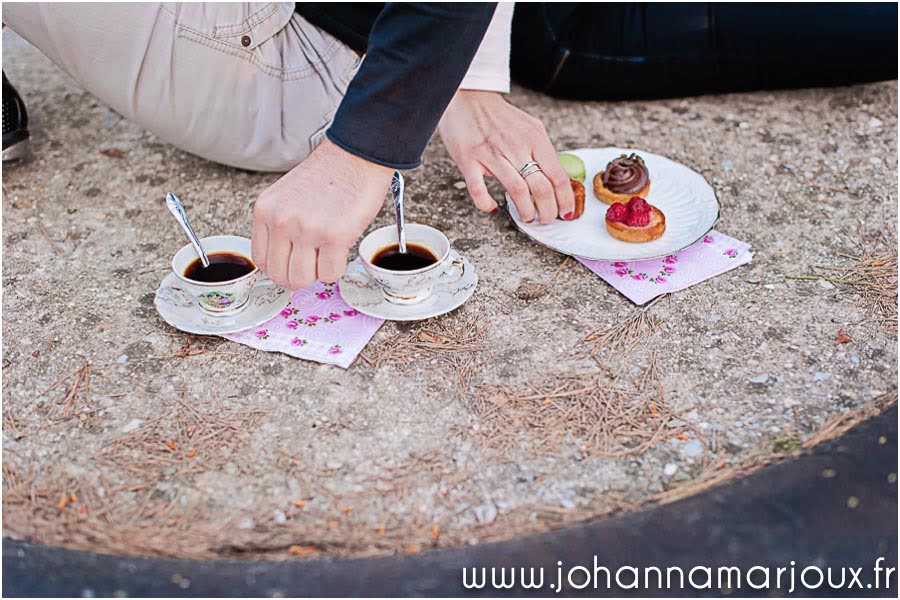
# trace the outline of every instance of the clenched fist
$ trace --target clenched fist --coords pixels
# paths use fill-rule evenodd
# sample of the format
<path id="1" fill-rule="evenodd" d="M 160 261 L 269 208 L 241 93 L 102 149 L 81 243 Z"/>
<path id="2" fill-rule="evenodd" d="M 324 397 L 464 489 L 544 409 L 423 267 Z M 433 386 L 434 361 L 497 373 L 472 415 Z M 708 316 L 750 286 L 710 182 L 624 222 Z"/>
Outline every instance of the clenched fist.
<path id="1" fill-rule="evenodd" d="M 292 290 L 308 287 L 317 280 L 334 282 L 342 275 L 347 262 L 349 249 L 375 217 L 382 206 L 394 170 L 370 162 L 345 151 L 326 139 L 306 159 L 264 191 L 256 201 L 253 214 L 252 257 L 261 270 L 277 283 Z"/>

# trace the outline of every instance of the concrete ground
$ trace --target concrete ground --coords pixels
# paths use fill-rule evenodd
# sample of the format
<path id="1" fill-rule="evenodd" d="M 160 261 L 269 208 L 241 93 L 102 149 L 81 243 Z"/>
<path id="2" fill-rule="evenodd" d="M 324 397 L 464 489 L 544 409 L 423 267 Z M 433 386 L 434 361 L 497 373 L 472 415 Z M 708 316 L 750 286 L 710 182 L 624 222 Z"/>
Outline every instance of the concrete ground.
<path id="1" fill-rule="evenodd" d="M 897 83 L 889 82 L 846 88 L 754 93 L 650 102 L 588 103 L 559 101 L 517 88 L 510 101 L 542 117 L 559 149 L 611 145 L 639 147 L 677 159 L 707 176 L 723 203 L 719 231 L 753 244 L 754 263 L 658 301 L 646 313 L 658 326 L 627 356 L 574 357 L 580 340 L 631 315 L 632 304 L 583 267 L 524 238 L 503 215 L 478 214 L 459 184 L 461 177 L 437 139 L 429 146 L 422 167 L 408 174 L 409 220 L 437 224 L 480 271 L 479 290 L 465 307 L 428 325 L 451 337 L 466 325 L 486 326 L 477 349 L 467 353 L 433 352 L 415 361 L 358 362 L 346 371 L 217 340 L 193 339 L 167 326 L 153 309 L 153 294 L 183 236 L 163 206 L 166 190 L 182 197 L 199 232 L 249 234 L 252 202 L 277 176 L 237 171 L 185 154 L 120 118 L 8 30 L 3 30 L 3 69 L 26 100 L 32 120 L 33 160 L 3 170 L 3 402 L 4 536 L 102 550 L 182 556 L 367 554 L 471 543 L 557 527 L 560 523 L 634 508 L 705 480 L 712 472 L 794 449 L 842 416 L 897 392 L 897 340 L 877 326 L 851 286 L 789 276 L 813 274 L 821 266 L 846 265 L 863 252 L 896 252 L 897 182 Z M 622 390 L 591 424 L 605 436 L 607 453 L 585 450 L 584 440 L 562 420 L 531 422 L 520 414 L 513 431 L 490 417 L 484 398 L 529 397 L 528 384 L 559 370 L 590 385 Z M 419 329 L 386 322 L 367 348 L 372 357 Z M 616 398 L 649 407 L 608 429 Z M 522 282 L 554 282 L 549 292 L 535 299 L 520 298 Z M 636 450 L 634 439 L 645 440 L 661 417 L 663 433 Z M 646 373 L 654 365 L 663 395 Z M 372 227 L 388 223 L 391 214 L 384 210 Z"/>
<path id="2" fill-rule="evenodd" d="M 412 555 L 296 561 L 195 560 L 115 556 L 7 540 L 3 541 L 4 597 L 297 597 L 405 597 L 525 596 L 521 579 L 509 589 L 466 589 L 459 573 L 479 567 L 528 567 L 543 574 L 543 594 L 570 597 L 679 597 L 716 596 L 769 597 L 788 594 L 792 584 L 788 570 L 780 583 L 773 573 L 769 585 L 759 590 L 761 574 L 753 572 L 763 556 L 771 574 L 779 565 L 793 566 L 798 576 L 806 564 L 836 573 L 833 582 L 845 590 L 828 589 L 806 578 L 812 588 L 802 589 L 802 577 L 794 578 L 794 594 L 851 595 L 855 597 L 897 597 L 897 576 L 876 575 L 872 565 L 897 565 L 897 405 L 795 459 L 784 461 L 686 499 L 589 523 L 502 542 L 443 549 Z M 719 574 L 735 567 L 745 574 L 742 581 L 712 576 L 708 592 L 702 574 L 680 587 L 675 570 L 669 586 L 657 585 L 652 570 L 637 591 L 628 571 L 665 566 L 689 571 L 700 564 Z M 593 565 L 595 560 L 612 573 L 608 586 L 601 570 L 597 587 L 559 589 L 556 580 L 560 561 L 564 571 L 574 565 Z M 839 584 L 838 571 L 858 564 L 859 582 Z"/>

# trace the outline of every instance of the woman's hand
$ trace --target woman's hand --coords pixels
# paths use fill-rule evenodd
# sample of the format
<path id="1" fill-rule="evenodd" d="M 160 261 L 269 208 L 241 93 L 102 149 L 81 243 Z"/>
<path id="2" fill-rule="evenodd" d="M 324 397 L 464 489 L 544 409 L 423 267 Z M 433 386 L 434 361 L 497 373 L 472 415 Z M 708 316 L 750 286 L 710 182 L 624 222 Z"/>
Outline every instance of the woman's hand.
<path id="1" fill-rule="evenodd" d="M 513 200 L 521 217 L 530 223 L 537 215 L 541 223 L 549 223 L 559 216 L 571 220 L 574 210 L 574 198 L 568 175 L 559 163 L 556 152 L 542 123 L 537 119 L 508 103 L 498 92 L 462 91 L 457 92 L 441 119 L 438 130 L 448 151 L 460 169 L 476 207 L 485 212 L 496 212 L 497 204 L 487 191 L 483 177 L 488 174 L 499 180 Z M 523 178 L 519 172 L 520 168 L 529 161 L 536 161 L 543 170 Z"/>
<path id="2" fill-rule="evenodd" d="M 293 290 L 307 287 L 317 280 L 333 282 L 342 275 L 346 266 L 349 249 L 375 217 L 383 204 L 393 170 L 367 161 L 341 149 L 326 138 L 306 159 L 264 191 L 256 201 L 253 214 L 252 257 L 259 268 L 278 284 Z"/>

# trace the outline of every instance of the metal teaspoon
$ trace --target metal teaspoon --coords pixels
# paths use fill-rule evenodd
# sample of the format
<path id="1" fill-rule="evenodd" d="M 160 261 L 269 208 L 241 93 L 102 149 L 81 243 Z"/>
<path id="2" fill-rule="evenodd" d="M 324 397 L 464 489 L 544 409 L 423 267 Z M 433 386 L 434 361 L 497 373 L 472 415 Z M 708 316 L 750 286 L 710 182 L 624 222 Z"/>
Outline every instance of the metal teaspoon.
<path id="1" fill-rule="evenodd" d="M 404 180 L 402 175 L 399 171 L 395 171 L 390 185 L 390 189 L 395 207 L 398 235 L 398 245 L 399 253 L 403 254 L 407 254 L 406 241 L 404 227 L 405 223 L 403 209 Z"/>
<path id="2" fill-rule="evenodd" d="M 178 197 L 171 193 L 167 193 L 166 202 L 168 208 L 187 234 L 191 242 L 201 261 L 204 268 L 208 267 L 210 263 L 198 237 L 191 226 L 182 203 Z"/>

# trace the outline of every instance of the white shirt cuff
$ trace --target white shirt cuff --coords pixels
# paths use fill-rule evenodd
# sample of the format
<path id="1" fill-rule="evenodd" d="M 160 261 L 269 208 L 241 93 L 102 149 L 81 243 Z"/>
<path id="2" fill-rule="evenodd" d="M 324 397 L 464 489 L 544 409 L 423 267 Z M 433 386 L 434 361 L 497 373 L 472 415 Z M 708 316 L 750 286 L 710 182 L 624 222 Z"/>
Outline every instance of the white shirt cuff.
<path id="1" fill-rule="evenodd" d="M 459 89 L 486 91 L 506 93 L 510 92 L 510 73 L 509 66 L 511 43 L 511 31 L 514 6 L 514 2 L 500 2 L 497 7 L 483 39 L 466 75 L 460 85 Z"/>

